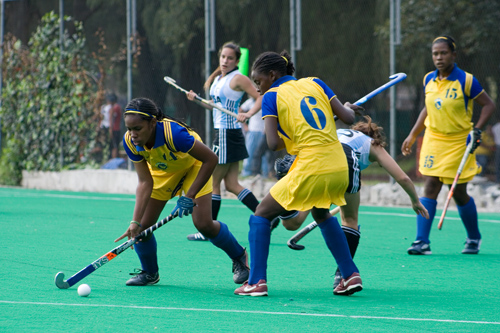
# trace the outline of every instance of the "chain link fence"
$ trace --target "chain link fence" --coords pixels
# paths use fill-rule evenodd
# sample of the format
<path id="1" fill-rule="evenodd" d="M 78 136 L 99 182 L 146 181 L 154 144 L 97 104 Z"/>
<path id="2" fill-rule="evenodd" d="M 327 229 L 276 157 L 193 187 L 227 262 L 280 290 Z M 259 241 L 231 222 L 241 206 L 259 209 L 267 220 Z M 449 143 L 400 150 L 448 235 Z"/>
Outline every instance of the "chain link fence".
<path id="1" fill-rule="evenodd" d="M 120 105 L 125 105 L 129 98 L 141 96 L 152 98 L 170 115 L 185 120 L 198 131 L 204 140 L 209 139 L 212 126 L 209 112 L 188 101 L 183 94 L 169 86 L 163 80 L 164 75 L 172 77 L 183 87 L 204 95 L 203 84 L 206 78 L 218 65 L 218 50 L 224 42 L 233 41 L 249 50 L 249 65 L 262 52 L 288 50 L 294 59 L 297 77 L 318 76 L 331 87 L 341 102 L 353 102 L 388 81 L 390 74 L 390 6 L 392 0 L 314 1 L 286 0 L 273 1 L 229 0 L 182 0 L 175 1 L 153 0 L 126 0 L 92 1 L 64 1 L 64 14 L 82 21 L 86 30 L 89 52 L 96 52 L 104 39 L 108 54 L 109 71 L 105 80 L 106 89 L 117 93 Z M 400 147 L 416 120 L 424 102 L 421 84 L 423 76 L 434 68 L 431 57 L 430 44 L 435 36 L 445 33 L 454 35 L 459 45 L 458 63 L 465 70 L 475 74 L 493 99 L 497 102 L 498 58 L 491 54 L 492 42 L 484 42 L 473 49 L 469 40 L 463 55 L 460 37 L 465 38 L 464 31 L 447 22 L 455 16 L 459 20 L 465 11 L 460 4 L 440 8 L 441 1 L 435 1 L 435 15 L 445 12 L 449 20 L 441 24 L 417 10 L 428 10 L 423 6 L 417 7 L 422 0 L 401 3 L 401 30 L 402 44 L 395 47 L 395 72 L 406 72 L 409 78 L 397 85 L 394 139 L 396 159 L 412 177 L 416 176 L 416 157 L 402 159 Z M 45 12 L 52 11 L 59 14 L 61 1 L 42 1 L 19 0 L 5 2 L 2 14 L 5 19 L 4 33 L 13 33 L 25 43 Z M 390 135 L 390 105 L 389 90 L 365 103 L 366 113 Z M 417 19 L 428 20 L 427 24 L 435 24 L 435 28 L 423 25 L 426 29 L 418 29 Z M 388 179 L 384 173 L 373 172 L 373 178 Z M 494 10 L 498 9 L 497 4 L 490 4 Z M 485 66 L 484 61 L 489 61 L 490 66 Z M 443 25 L 450 24 L 449 31 Z"/>

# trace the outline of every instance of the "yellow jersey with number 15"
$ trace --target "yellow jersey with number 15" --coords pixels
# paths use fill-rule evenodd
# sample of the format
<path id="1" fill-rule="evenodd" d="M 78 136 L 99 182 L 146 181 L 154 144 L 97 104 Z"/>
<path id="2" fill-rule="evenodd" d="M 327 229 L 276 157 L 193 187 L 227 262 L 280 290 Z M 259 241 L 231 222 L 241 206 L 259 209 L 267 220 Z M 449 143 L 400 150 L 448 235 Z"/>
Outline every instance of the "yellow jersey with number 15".
<path id="1" fill-rule="evenodd" d="M 471 121 L 473 110 L 473 99 L 477 98 L 484 91 L 482 87 L 474 76 L 462 70 L 455 63 L 454 68 L 448 77 L 440 80 L 438 70 L 428 73 L 424 78 L 425 105 L 427 110 L 427 117 L 425 120 L 425 126 L 433 132 L 443 134 L 456 134 L 468 132 L 472 129 L 473 125 Z"/>

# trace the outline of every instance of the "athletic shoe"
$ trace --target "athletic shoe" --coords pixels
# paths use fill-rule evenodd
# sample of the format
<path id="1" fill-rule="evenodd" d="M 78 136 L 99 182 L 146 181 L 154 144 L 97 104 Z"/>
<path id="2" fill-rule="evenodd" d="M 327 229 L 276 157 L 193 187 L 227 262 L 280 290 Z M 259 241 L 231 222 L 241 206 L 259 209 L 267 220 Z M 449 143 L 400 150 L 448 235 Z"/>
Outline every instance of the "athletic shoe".
<path id="1" fill-rule="evenodd" d="M 337 287 L 333 290 L 333 294 L 336 295 L 342 295 L 346 296 L 351 295 L 362 290 L 363 289 L 362 285 L 362 281 L 360 277 L 359 273 L 355 272 L 350 277 L 346 279 L 342 279 Z"/>
<path id="2" fill-rule="evenodd" d="M 188 235 L 187 238 L 188 240 L 195 241 L 208 241 L 209 239 L 205 237 L 199 232 L 197 233 Z"/>
<path id="3" fill-rule="evenodd" d="M 240 287 L 235 290 L 234 294 L 238 295 L 251 296 L 268 296 L 268 290 L 266 280 L 260 279 L 257 284 L 251 285 L 249 285 L 247 281 Z"/>
<path id="4" fill-rule="evenodd" d="M 409 255 L 428 255 L 432 254 L 429 244 L 420 240 L 412 243 L 412 246 L 407 250 Z"/>
<path id="5" fill-rule="evenodd" d="M 464 249 L 462 250 L 462 254 L 478 254 L 479 250 L 480 250 L 481 240 L 482 239 L 471 239 L 467 238 L 466 240 Z"/>
<path id="6" fill-rule="evenodd" d="M 270 224 L 271 232 L 277 227 L 278 227 L 280 223 L 280 219 L 281 218 L 277 217 L 273 219 Z"/>
<path id="7" fill-rule="evenodd" d="M 246 250 L 244 250 L 244 252 L 240 257 L 233 259 L 233 264 L 232 268 L 233 276 L 233 281 L 237 284 L 239 284 L 243 283 L 248 280 L 250 270 L 248 266 L 248 258 Z"/>
<path id="8" fill-rule="evenodd" d="M 342 276 L 338 267 L 337 266 L 337 270 L 336 270 L 334 279 L 333 288 L 334 289 L 339 285 L 342 279 Z"/>
<path id="9" fill-rule="evenodd" d="M 160 279 L 159 277 L 159 273 L 157 272 L 153 274 L 147 272 L 142 270 L 137 270 L 136 272 L 132 273 L 129 274 L 131 275 L 135 275 L 135 276 L 129 279 L 126 283 L 127 286 L 141 286 L 152 285 L 158 283 Z"/>

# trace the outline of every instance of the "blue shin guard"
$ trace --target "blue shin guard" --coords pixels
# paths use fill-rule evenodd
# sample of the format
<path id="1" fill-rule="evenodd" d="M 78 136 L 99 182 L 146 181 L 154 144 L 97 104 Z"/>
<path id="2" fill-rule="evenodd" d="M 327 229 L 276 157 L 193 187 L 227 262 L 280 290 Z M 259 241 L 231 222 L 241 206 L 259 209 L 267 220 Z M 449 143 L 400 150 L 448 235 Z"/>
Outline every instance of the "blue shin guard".
<path id="1" fill-rule="evenodd" d="M 359 272 L 352 259 L 347 241 L 343 231 L 336 217 L 332 217 L 318 224 L 327 245 L 327 246 L 334 257 L 340 270 L 342 277 L 347 278 L 355 272 Z"/>
<path id="2" fill-rule="evenodd" d="M 220 230 L 217 236 L 209 240 L 217 247 L 221 249 L 232 259 L 234 259 L 242 255 L 244 251 L 244 249 L 238 242 L 228 228 L 227 225 L 219 221 L 220 226 Z"/>
<path id="3" fill-rule="evenodd" d="M 422 241 L 427 244 L 431 243 L 429 238 L 431 228 L 436 212 L 437 201 L 436 200 L 424 197 L 422 197 L 419 199 L 422 204 L 428 211 L 429 215 L 429 219 L 427 219 L 421 215 L 417 215 L 417 232 L 416 241 Z"/>
<path id="4" fill-rule="evenodd" d="M 136 244 L 134 244 L 134 248 L 141 262 L 142 270 L 152 274 L 157 273 L 159 269 L 157 259 L 157 242 L 153 233 L 149 239 L 144 241 L 140 241 Z"/>
<path id="5" fill-rule="evenodd" d="M 249 233 L 250 255 L 251 253 L 250 268 L 250 274 L 248 282 L 248 285 L 257 284 L 260 279 L 267 280 L 266 271 L 267 273 L 267 262 L 269 253 L 270 237 L 271 233 L 269 220 L 265 218 L 253 215 L 251 215 L 249 221 L 250 228 Z"/>
<path id="6" fill-rule="evenodd" d="M 462 206 L 457 206 L 458 211 L 464 225 L 466 229 L 468 238 L 471 239 L 481 239 L 481 235 L 478 226 L 478 219 L 477 210 L 474 199 L 471 196 L 470 199 L 466 205 Z"/>

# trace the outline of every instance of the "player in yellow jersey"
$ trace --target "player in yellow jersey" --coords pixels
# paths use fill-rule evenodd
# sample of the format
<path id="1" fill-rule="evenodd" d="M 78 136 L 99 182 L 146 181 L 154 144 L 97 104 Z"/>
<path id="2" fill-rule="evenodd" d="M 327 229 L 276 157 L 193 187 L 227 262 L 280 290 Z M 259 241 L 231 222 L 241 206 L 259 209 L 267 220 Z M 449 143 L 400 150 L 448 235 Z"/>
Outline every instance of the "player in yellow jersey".
<path id="1" fill-rule="evenodd" d="M 291 171 L 271 188 L 270 192 L 258 206 L 255 215 L 251 215 L 249 222 L 250 227 L 249 236 L 251 258 L 250 275 L 248 282 L 234 291 L 239 295 L 264 296 L 268 294 L 266 270 L 270 241 L 270 221 L 286 211 L 312 209 L 312 214 L 319 225 L 326 243 L 336 260 L 344 279 L 334 291 L 335 295 L 348 295 L 362 290 L 362 283 L 358 270 L 351 257 L 346 239 L 338 222 L 329 212 L 330 204 L 345 205 L 344 194 L 349 182 L 347 161 L 342 147 L 337 137 L 334 114 L 346 123 L 353 123 L 355 118 L 354 111 L 363 108 L 349 103 L 342 105 L 333 92 L 324 82 L 317 78 L 307 78 L 296 80 L 292 75 L 295 69 L 288 53 L 265 52 L 259 56 L 253 65 L 252 77 L 262 96 L 262 115 L 265 121 L 265 128 L 268 145 L 271 150 L 280 150 L 285 148 L 289 153 L 297 156 Z M 238 120 L 243 121 L 253 113 L 239 114 Z"/>
<path id="2" fill-rule="evenodd" d="M 468 134 L 473 130 L 473 148 L 454 191 L 453 196 L 467 233 L 466 245 L 462 253 L 467 254 L 477 254 L 480 248 L 481 236 L 478 226 L 477 210 L 473 198 L 467 194 L 467 184 L 478 172 L 478 167 L 473 153 L 481 141 L 481 130 L 495 110 L 495 105 L 474 76 L 462 70 L 455 64 L 456 54 L 456 44 L 452 37 L 446 36 L 439 36 L 432 42 L 432 57 L 436 70 L 427 74 L 424 78 L 425 105 L 409 135 L 402 144 L 402 152 L 405 156 L 411 153 L 411 148 L 417 136 L 425 129 L 425 133 L 420 155 L 419 170 L 425 178 L 424 195 L 419 199 L 427 209 L 430 215 L 428 219 L 418 215 L 417 220 L 417 233 L 416 240 L 408 250 L 408 254 L 431 254 L 429 237 L 431 225 L 436 212 L 437 198 L 443 184 L 448 185 L 452 184 L 465 151 Z M 472 124 L 473 105 L 474 101 L 482 107 L 481 114 L 476 124 Z"/>
<path id="3" fill-rule="evenodd" d="M 128 132 L 124 135 L 123 144 L 130 159 L 134 162 L 138 178 L 135 207 L 132 221 L 124 234 L 115 241 L 118 241 L 126 237 L 130 239 L 135 237 L 141 232 L 156 223 L 167 201 L 176 196 L 180 196 L 172 213 L 182 217 L 192 214 L 193 225 L 216 246 L 223 250 L 233 261 L 233 281 L 239 284 L 247 280 L 249 274 L 246 251 L 237 241 L 224 223 L 212 220 L 211 206 L 212 194 L 212 173 L 217 163 L 217 157 L 210 148 L 203 144 L 198 134 L 184 123 L 164 115 L 154 102 L 145 98 L 135 98 L 127 104 L 124 116 Z M 135 248 L 140 260 L 142 268 L 139 274 L 127 281 L 126 285 L 139 286 L 154 284 L 159 281 L 156 239 L 151 233 L 151 236 L 136 243 Z"/>

